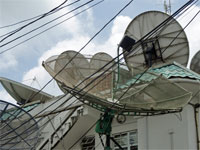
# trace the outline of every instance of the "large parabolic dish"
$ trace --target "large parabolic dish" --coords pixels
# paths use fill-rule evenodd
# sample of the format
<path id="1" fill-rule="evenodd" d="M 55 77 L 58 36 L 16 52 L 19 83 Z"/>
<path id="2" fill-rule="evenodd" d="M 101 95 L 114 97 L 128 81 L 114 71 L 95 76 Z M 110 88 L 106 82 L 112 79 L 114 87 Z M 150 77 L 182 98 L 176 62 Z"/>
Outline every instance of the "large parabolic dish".
<path id="1" fill-rule="evenodd" d="M 98 53 L 91 57 L 86 57 L 79 53 L 74 51 L 67 51 L 57 56 L 53 56 L 48 59 L 44 62 L 44 66 L 47 71 L 55 78 L 60 86 L 61 90 L 66 93 L 70 93 L 76 97 L 81 101 L 89 105 L 90 106 L 103 111 L 107 108 L 111 108 L 117 111 L 123 112 L 123 114 L 138 113 L 155 113 L 153 114 L 175 112 L 180 111 L 182 107 L 190 101 L 192 93 L 186 90 L 180 86 L 172 82 L 167 78 L 161 75 L 153 72 L 146 72 L 140 79 L 140 74 L 135 76 L 129 77 L 126 83 L 124 82 L 118 86 L 116 83 L 116 72 L 117 66 L 112 63 L 108 64 L 112 59 L 112 57 L 105 53 Z M 72 55 L 78 57 L 72 61 L 68 61 L 73 57 L 67 57 Z M 121 69 L 120 75 L 122 78 L 124 73 Z M 101 68 L 105 66 L 105 68 Z M 68 64 L 69 66 L 65 65 Z"/>
<path id="2" fill-rule="evenodd" d="M 181 26 L 175 19 L 171 18 L 172 20 L 165 25 L 152 36 L 141 41 L 139 44 L 133 45 L 131 53 L 127 54 L 127 49 L 123 49 L 124 53 L 124 57 L 128 67 L 134 75 L 143 72 L 146 68 L 150 67 L 154 68 L 165 63 L 166 64 L 171 63 L 175 61 L 184 66 L 186 66 L 188 62 L 189 53 L 189 49 L 188 42 L 185 32 Z M 125 37 L 131 38 L 131 40 L 137 42 L 159 25 L 169 17 L 169 15 L 162 12 L 156 11 L 148 11 L 150 12 L 145 12 L 139 15 L 131 21 L 127 28 L 125 32 Z"/>
<path id="3" fill-rule="evenodd" d="M 3 150 L 34 150 L 37 143 L 38 142 L 39 130 L 37 123 L 31 115 L 22 108 L 19 107 L 10 103 L 0 100 L 0 149 Z"/>

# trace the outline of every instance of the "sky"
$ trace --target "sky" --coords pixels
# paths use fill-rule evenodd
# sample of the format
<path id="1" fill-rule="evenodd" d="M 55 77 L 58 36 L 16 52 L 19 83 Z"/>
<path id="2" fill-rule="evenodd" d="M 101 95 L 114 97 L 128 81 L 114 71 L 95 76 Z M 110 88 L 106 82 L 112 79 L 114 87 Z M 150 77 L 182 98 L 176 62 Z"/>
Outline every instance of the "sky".
<path id="1" fill-rule="evenodd" d="M 128 0 L 105 0 L 98 5 L 71 19 L 24 43 L 0 55 L 0 77 L 5 77 L 39 89 L 45 85 L 51 78 L 42 66 L 42 62 L 53 55 L 57 55 L 67 50 L 74 50 L 78 51 L 90 38 L 124 6 L 130 1 Z M 131 4 L 106 27 L 81 53 L 92 55 L 98 52 L 105 52 L 113 56 L 116 56 L 117 46 L 121 39 L 127 26 L 133 18 L 143 12 L 153 10 L 164 11 L 163 4 L 163 0 L 134 0 Z M 0 27 L 15 23 L 47 12 L 62 3 L 65 0 L 0 0 Z M 199 49 L 200 45 L 200 15 L 198 15 L 192 23 L 185 30 L 189 41 L 190 51 L 190 60 Z M 30 31 L 55 18 L 60 16 L 73 9 L 87 2 L 87 0 L 80 0 L 79 2 L 64 9 L 33 24 L 22 30 L 18 33 L 3 41 L 0 45 L 8 42 L 25 33 Z M 101 0 L 95 0 L 76 11 L 75 11 L 38 30 L 3 47 L 0 46 L 0 52 L 5 50 L 29 38 L 53 25 L 62 21 L 72 16 L 81 10 L 87 8 L 93 4 Z M 186 15 L 178 20 L 183 27 L 193 15 L 197 13 L 200 9 L 199 3 L 193 7 L 186 14 Z M 55 81 L 54 81 L 43 90 L 46 92 L 53 95 L 59 95 L 63 93 L 59 90 Z M 15 102 L 0 85 L 0 99 L 14 103 Z M 0 36 L 12 31 L 29 22 L 26 22 L 12 27 L 0 28 Z M 171 0 L 172 6 L 172 13 L 180 7 L 188 0 Z M 69 0 L 65 5 L 75 1 L 76 0 Z"/>

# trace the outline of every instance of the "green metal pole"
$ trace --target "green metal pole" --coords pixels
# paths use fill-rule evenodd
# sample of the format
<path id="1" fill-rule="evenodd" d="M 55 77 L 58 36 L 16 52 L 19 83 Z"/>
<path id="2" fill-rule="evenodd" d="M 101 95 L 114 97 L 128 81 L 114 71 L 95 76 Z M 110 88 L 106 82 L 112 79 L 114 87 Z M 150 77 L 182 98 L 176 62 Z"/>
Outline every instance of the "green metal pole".
<path id="1" fill-rule="evenodd" d="M 119 83 L 120 75 L 120 65 L 119 52 L 119 45 L 117 49 L 118 62 L 118 71 L 117 84 Z"/>

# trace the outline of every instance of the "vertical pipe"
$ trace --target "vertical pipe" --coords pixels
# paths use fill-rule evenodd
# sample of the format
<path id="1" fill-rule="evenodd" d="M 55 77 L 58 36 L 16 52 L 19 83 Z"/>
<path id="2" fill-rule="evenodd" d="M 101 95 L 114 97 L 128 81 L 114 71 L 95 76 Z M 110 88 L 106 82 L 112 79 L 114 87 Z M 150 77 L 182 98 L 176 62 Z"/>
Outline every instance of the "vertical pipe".
<path id="1" fill-rule="evenodd" d="M 149 124 L 148 121 L 148 115 L 146 118 L 146 150 L 150 149 L 149 148 L 149 139 L 148 141 L 149 136 L 148 125 Z"/>
<path id="2" fill-rule="evenodd" d="M 111 150 L 110 143 L 110 135 L 108 135 L 110 134 L 106 135 L 106 145 L 105 150 Z"/>
<path id="3" fill-rule="evenodd" d="M 197 116 L 198 118 L 198 112 L 197 109 L 199 108 L 194 106 L 193 108 L 194 110 L 194 117 L 195 121 L 196 133 L 197 149 L 198 150 L 200 150 L 200 148 L 199 143 L 200 145 L 199 136 L 199 132 L 198 121 Z"/>
<path id="4" fill-rule="evenodd" d="M 169 129 L 170 142 L 170 149 L 173 150 L 174 150 L 174 134 L 173 136 L 174 132 L 172 128 L 170 131 Z"/>

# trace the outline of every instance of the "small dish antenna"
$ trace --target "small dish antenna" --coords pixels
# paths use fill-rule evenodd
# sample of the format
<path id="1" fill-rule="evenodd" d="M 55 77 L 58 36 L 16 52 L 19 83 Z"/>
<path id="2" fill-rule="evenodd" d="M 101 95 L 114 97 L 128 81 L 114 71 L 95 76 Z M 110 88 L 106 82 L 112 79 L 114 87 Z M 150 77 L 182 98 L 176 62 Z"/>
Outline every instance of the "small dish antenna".
<path id="1" fill-rule="evenodd" d="M 2 100 L 0 100 L 0 145 L 0 149 L 5 150 L 15 150 L 19 149 L 21 150 L 25 149 L 34 150 L 38 141 L 39 131 L 39 129 L 37 123 L 33 117 L 27 112 L 22 108 L 19 107 L 15 105 Z"/>
<path id="2" fill-rule="evenodd" d="M 16 100 L 18 104 L 24 104 L 29 102 L 38 101 L 36 100 L 46 101 L 52 98 L 53 98 L 53 96 L 42 91 L 38 92 L 39 90 L 20 83 L 6 78 L 0 77 L 0 82 L 7 92 Z"/>
<path id="3" fill-rule="evenodd" d="M 125 60 L 129 69 L 135 75 L 144 71 L 149 67 L 154 68 L 166 63 L 166 64 L 174 62 L 174 61 L 185 66 L 187 66 L 189 55 L 189 50 L 188 41 L 186 35 L 181 26 L 176 20 L 172 18 L 172 21 L 166 25 L 159 31 L 156 32 L 156 34 L 149 38 L 145 39 L 138 44 L 135 45 L 133 44 L 141 39 L 169 17 L 169 15 L 165 13 L 157 11 L 149 11 L 141 14 L 134 18 L 130 23 L 127 28 L 125 32 L 124 37 L 120 43 L 120 46 L 123 48 Z M 131 48 L 133 51 L 127 55 L 127 52 L 130 52 Z M 127 45 L 127 39 L 129 44 L 132 43 L 131 45 Z"/>
<path id="4" fill-rule="evenodd" d="M 200 51 L 198 51 L 192 59 L 191 61 L 190 68 L 191 70 L 199 74 L 200 74 Z"/>

